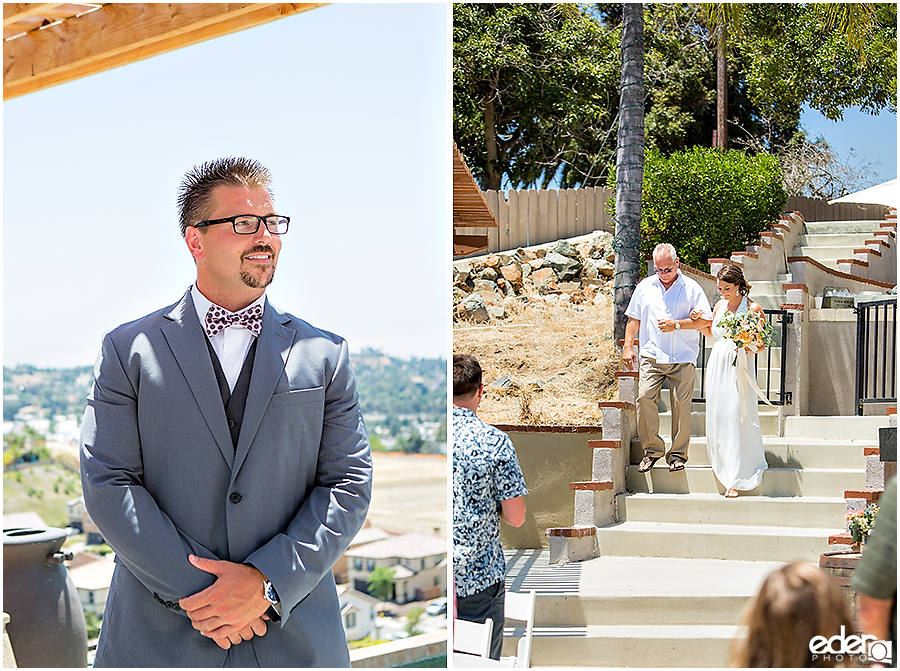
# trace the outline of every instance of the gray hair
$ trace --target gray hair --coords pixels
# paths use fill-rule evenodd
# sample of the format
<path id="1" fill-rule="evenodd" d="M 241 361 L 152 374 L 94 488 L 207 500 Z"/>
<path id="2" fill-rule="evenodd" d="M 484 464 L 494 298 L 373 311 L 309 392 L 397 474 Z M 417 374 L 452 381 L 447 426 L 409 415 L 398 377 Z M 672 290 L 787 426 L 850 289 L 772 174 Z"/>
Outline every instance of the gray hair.
<path id="1" fill-rule="evenodd" d="M 218 186 L 242 186 L 250 188 L 265 189 L 273 200 L 271 187 L 272 177 L 268 169 L 257 161 L 241 157 L 229 157 L 216 159 L 194 167 L 183 177 L 178 194 L 178 209 L 181 234 L 185 236 L 186 228 L 207 219 L 212 203 L 212 193 Z"/>
<path id="2" fill-rule="evenodd" d="M 655 260 L 657 256 L 666 256 L 672 260 L 673 262 L 678 260 L 678 256 L 674 246 L 668 243 L 659 243 L 654 249 L 652 255 Z"/>

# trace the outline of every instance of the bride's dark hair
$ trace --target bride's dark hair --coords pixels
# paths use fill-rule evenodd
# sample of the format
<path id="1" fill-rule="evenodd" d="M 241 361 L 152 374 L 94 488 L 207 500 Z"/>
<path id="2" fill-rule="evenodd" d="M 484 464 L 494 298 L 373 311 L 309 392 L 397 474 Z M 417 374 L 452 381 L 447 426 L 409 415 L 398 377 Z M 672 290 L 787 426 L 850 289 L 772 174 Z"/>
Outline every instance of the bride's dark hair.
<path id="1" fill-rule="evenodd" d="M 744 278 L 742 271 L 738 266 L 731 264 L 725 264 L 717 274 L 717 279 L 736 285 L 740 294 L 747 295 L 750 293 L 751 287 Z"/>

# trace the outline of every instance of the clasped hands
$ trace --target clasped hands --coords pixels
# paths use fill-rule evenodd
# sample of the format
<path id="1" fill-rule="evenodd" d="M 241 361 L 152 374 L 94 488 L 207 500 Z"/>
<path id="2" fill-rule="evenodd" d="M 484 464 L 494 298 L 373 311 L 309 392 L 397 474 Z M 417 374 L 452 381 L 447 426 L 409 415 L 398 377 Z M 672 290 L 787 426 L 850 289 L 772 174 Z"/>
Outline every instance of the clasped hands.
<path id="1" fill-rule="evenodd" d="M 188 559 L 196 568 L 216 576 L 216 581 L 209 587 L 195 594 L 179 600 L 179 605 L 191 619 L 193 627 L 225 650 L 244 641 L 266 634 L 268 618 L 265 614 L 270 605 L 263 595 L 263 574 L 252 566 L 190 555 Z"/>

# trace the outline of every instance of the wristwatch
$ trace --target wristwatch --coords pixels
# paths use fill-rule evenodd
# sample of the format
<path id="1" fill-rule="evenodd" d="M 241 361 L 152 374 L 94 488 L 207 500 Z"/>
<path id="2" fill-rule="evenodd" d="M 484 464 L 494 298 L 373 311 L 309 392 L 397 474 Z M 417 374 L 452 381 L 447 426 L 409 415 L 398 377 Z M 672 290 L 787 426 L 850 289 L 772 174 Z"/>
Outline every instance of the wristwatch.
<path id="1" fill-rule="evenodd" d="M 274 587 L 270 581 L 264 579 L 263 583 L 264 587 L 264 597 L 272 606 L 276 605 L 281 602 Z"/>
<path id="2" fill-rule="evenodd" d="M 676 330 L 680 330 L 681 328 L 681 326 L 678 320 L 674 320 L 674 327 Z"/>

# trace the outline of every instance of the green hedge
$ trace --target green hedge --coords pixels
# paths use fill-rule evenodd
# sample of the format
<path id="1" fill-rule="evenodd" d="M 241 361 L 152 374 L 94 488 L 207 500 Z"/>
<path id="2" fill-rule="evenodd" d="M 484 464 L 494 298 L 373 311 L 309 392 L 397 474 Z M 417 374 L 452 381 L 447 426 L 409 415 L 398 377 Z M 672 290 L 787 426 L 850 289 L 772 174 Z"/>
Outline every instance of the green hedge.
<path id="1" fill-rule="evenodd" d="M 776 156 L 767 154 L 750 155 L 738 150 L 721 151 L 712 148 L 695 147 L 666 157 L 649 148 L 646 152 L 642 203 L 641 258 L 648 258 L 656 244 L 666 242 L 674 245 L 682 262 L 699 269 L 709 271 L 708 259 L 726 257 L 759 240 L 759 234 L 776 220 L 787 200 L 787 194 L 782 185 L 782 173 Z"/>

